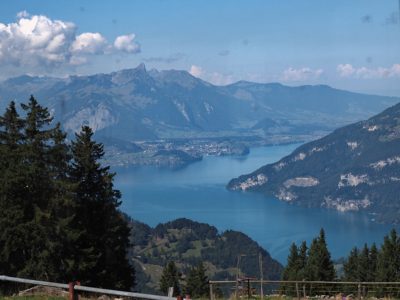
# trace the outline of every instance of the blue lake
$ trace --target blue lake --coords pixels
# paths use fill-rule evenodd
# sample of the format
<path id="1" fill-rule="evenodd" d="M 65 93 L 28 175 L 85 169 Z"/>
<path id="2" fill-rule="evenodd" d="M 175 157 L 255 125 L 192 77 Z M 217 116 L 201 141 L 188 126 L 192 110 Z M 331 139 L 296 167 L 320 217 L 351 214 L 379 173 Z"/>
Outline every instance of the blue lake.
<path id="1" fill-rule="evenodd" d="M 369 215 L 353 213 L 342 213 L 330 210 L 305 208 L 293 206 L 273 198 L 254 193 L 234 192 L 226 190 L 225 186 L 231 178 L 253 171 L 265 164 L 274 162 L 293 151 L 299 145 L 284 145 L 256 148 L 252 149 L 249 155 L 245 157 L 216 157 L 210 156 L 183 169 L 177 170 L 161 170 L 153 167 L 131 168 L 115 168 L 117 175 L 115 179 L 115 186 L 122 191 L 122 210 L 135 219 L 154 226 L 161 222 L 169 221 L 183 217 L 215 226 L 221 231 L 229 229 L 241 231 L 250 236 L 281 262 L 285 264 L 289 247 L 292 242 L 299 243 L 305 239 L 308 243 L 318 234 L 321 227 L 325 229 L 329 248 L 334 259 L 347 255 L 354 246 L 361 246 L 366 242 L 370 244 L 375 241 L 379 245 L 392 227 L 371 222 Z"/>

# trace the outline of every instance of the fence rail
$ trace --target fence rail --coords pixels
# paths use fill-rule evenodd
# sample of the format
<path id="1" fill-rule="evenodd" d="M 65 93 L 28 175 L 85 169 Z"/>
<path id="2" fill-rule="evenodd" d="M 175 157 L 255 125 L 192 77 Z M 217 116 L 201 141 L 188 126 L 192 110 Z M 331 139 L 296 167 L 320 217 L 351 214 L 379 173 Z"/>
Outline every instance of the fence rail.
<path id="1" fill-rule="evenodd" d="M 369 297 L 380 298 L 400 298 L 400 282 L 362 282 L 340 281 L 308 281 L 304 280 L 298 281 L 266 280 L 243 278 L 243 279 L 223 281 L 209 281 L 210 294 L 209 296 L 211 300 L 227 295 L 236 298 L 251 297 L 257 295 L 261 298 L 265 295 L 286 296 L 296 299 L 304 299 L 312 297 L 324 297 L 341 296 L 334 299 L 340 299 L 351 294 L 351 298 L 364 299 Z"/>
<path id="2" fill-rule="evenodd" d="M 51 282 L 35 280 L 13 277 L 2 275 L 0 275 L 0 281 L 10 282 L 40 286 L 44 286 L 63 289 L 70 291 L 70 298 L 73 298 L 73 294 L 71 297 L 71 287 L 73 291 L 90 292 L 99 294 L 103 294 L 117 296 L 136 298 L 140 299 L 161 300 L 176 300 L 176 298 L 164 296 L 131 292 L 116 290 L 98 288 L 78 285 L 72 284 L 67 284 Z"/>
<path id="3" fill-rule="evenodd" d="M 338 281 L 292 281 L 270 280 L 243 279 L 237 281 L 233 280 L 227 281 L 209 281 L 210 295 L 211 300 L 216 299 L 216 288 L 221 287 L 228 288 L 228 297 L 232 298 L 232 293 L 236 298 L 246 296 L 250 297 L 254 295 L 253 291 L 259 288 L 261 297 L 264 291 L 268 292 L 264 294 L 289 295 L 297 299 L 312 297 L 316 295 L 351 294 L 359 299 L 362 299 L 371 296 L 382 295 L 382 297 L 394 297 L 398 298 L 400 295 L 400 282 L 360 282 Z M 70 300 L 74 299 L 74 292 L 82 292 L 131 298 L 157 300 L 174 300 L 177 298 L 164 296 L 124 291 L 98 288 L 71 283 L 67 284 L 14 277 L 0 275 L 0 282 L 12 282 L 22 284 L 57 288 L 69 291 Z M 263 286 L 268 288 L 263 290 Z"/>

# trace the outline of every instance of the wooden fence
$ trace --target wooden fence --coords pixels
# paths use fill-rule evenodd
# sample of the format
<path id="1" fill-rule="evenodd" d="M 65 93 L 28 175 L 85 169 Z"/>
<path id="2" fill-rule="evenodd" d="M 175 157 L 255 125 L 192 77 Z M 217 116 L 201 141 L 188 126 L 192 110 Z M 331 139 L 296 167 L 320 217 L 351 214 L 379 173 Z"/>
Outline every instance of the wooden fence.
<path id="1" fill-rule="evenodd" d="M 39 286 L 43 286 L 63 289 L 69 291 L 69 299 L 72 300 L 76 299 L 77 292 L 96 293 L 94 294 L 105 295 L 133 298 L 139 299 L 162 300 L 176 300 L 176 298 L 164 296 L 123 291 L 83 286 L 78 283 L 71 283 L 67 284 L 51 282 L 35 280 L 13 277 L 8 276 L 0 275 L 0 281 L 7 282 L 12 282 L 21 284 Z"/>
<path id="2" fill-rule="evenodd" d="M 262 299 L 265 295 L 279 297 L 288 296 L 295 299 L 320 298 L 350 299 L 382 298 L 400 298 L 400 282 L 360 282 L 338 281 L 289 281 L 267 280 L 240 279 L 229 281 L 209 281 L 210 294 L 209 296 L 211 300 L 222 297 L 247 298 L 257 297 Z"/>

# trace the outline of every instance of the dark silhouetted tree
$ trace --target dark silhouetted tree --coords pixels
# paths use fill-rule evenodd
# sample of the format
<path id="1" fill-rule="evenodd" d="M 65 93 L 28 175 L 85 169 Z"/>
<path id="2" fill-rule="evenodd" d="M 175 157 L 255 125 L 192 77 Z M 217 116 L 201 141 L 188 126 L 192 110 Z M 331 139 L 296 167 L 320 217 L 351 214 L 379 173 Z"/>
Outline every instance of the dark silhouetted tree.
<path id="1" fill-rule="evenodd" d="M 179 280 L 180 277 L 176 266 L 174 262 L 170 260 L 164 268 L 161 277 L 159 285 L 160 287 L 160 291 L 167 295 L 168 290 L 171 286 L 174 289 L 173 296 L 179 296 L 181 292 Z"/>
<path id="2" fill-rule="evenodd" d="M 209 291 L 208 282 L 208 278 L 205 273 L 206 271 L 203 264 L 199 263 L 196 267 L 191 268 L 188 275 L 186 282 L 186 286 L 185 290 L 186 294 L 188 294 L 193 298 L 204 298 L 208 296 Z"/>
<path id="3" fill-rule="evenodd" d="M 311 244 L 309 251 L 306 268 L 306 279 L 314 281 L 316 280 L 321 281 L 333 281 L 335 278 L 335 271 L 331 256 L 328 250 L 325 238 L 325 233 L 322 228 L 320 231 L 319 237 L 314 239 Z"/>
<path id="4" fill-rule="evenodd" d="M 128 261 L 127 252 L 129 245 L 129 236 L 130 230 L 126 221 L 118 210 L 120 203 L 120 192 L 113 187 L 113 180 L 114 174 L 109 172 L 109 167 L 102 167 L 100 161 L 104 154 L 103 145 L 92 140 L 93 132 L 89 127 L 83 126 L 81 133 L 76 134 L 76 140 L 72 144 L 73 160 L 71 174 L 71 181 L 76 184 L 74 192 L 74 198 L 76 209 L 73 221 L 76 230 L 81 232 L 75 243 L 76 249 L 74 260 L 75 264 L 73 268 L 76 272 L 75 277 L 86 284 L 108 288 L 129 289 L 134 284 L 134 276 L 133 269 Z"/>

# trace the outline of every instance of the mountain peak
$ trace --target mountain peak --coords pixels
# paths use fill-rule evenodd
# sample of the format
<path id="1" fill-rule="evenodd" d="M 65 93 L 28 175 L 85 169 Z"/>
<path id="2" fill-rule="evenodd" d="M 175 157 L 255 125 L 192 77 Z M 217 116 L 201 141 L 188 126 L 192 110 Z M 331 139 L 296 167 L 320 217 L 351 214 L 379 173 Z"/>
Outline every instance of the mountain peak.
<path id="1" fill-rule="evenodd" d="M 146 67 L 144 63 L 141 63 L 134 69 L 138 71 L 142 71 L 146 72 Z"/>
<path id="2" fill-rule="evenodd" d="M 148 73 L 147 71 L 144 63 L 140 63 L 136 68 L 126 69 L 125 69 L 111 73 L 112 77 L 112 81 L 114 84 L 121 85 L 125 84 L 132 81 L 133 80 L 140 80 L 143 82 L 151 78 Z"/>
<path id="3" fill-rule="evenodd" d="M 169 70 L 165 70 L 157 72 L 152 71 L 150 75 L 154 78 L 155 78 L 165 83 L 174 83 L 179 85 L 190 89 L 200 84 L 206 85 L 210 85 L 208 83 L 201 80 L 193 76 L 188 72 L 184 70 L 176 70 L 173 69 Z"/>

